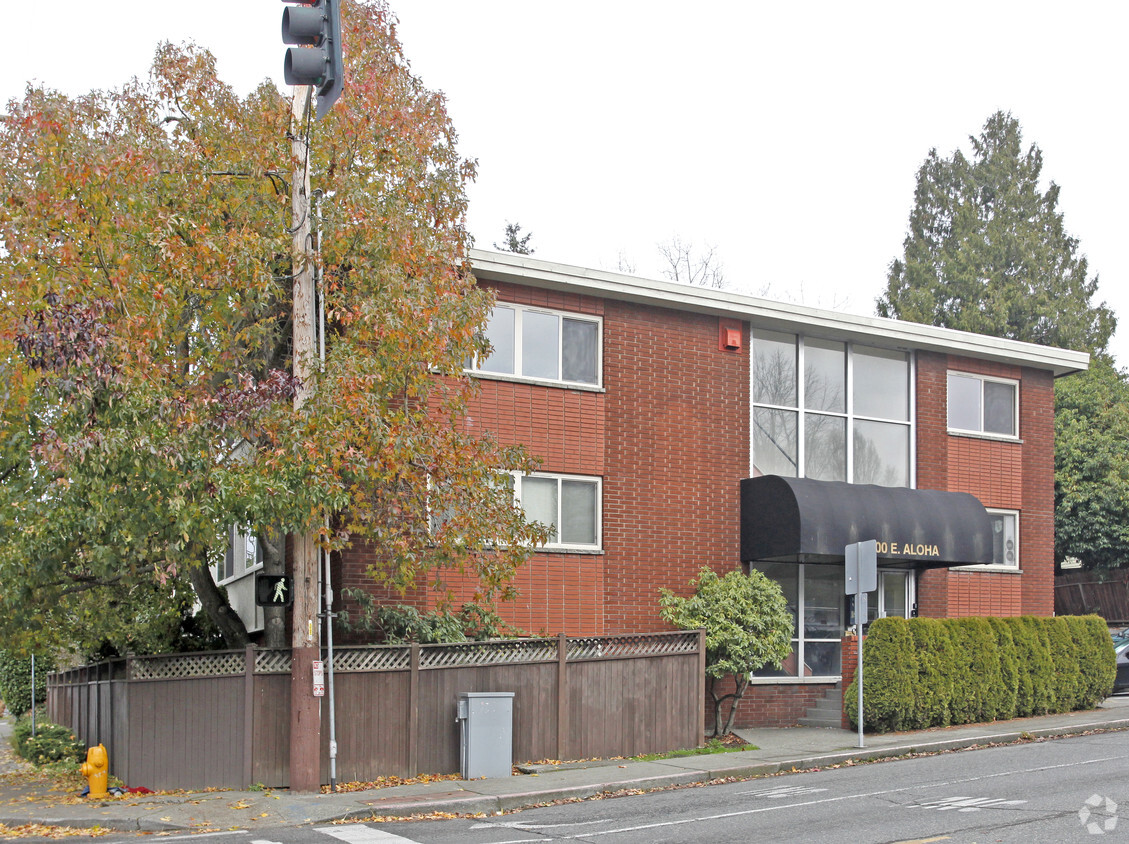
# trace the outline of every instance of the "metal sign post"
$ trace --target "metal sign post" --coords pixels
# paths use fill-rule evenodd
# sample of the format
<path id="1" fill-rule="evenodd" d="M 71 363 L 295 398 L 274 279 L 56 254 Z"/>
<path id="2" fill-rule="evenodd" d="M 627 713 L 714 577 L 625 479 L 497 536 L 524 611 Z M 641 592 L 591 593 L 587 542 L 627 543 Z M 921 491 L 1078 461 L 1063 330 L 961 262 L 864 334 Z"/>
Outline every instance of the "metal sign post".
<path id="1" fill-rule="evenodd" d="M 863 729 L 863 680 L 862 635 L 863 625 L 867 612 L 866 593 L 877 590 L 877 540 L 872 540 L 845 546 L 845 590 L 846 594 L 855 596 L 855 623 L 857 646 L 857 667 L 856 676 L 858 695 L 857 723 L 858 727 L 858 748 L 865 748 Z"/>

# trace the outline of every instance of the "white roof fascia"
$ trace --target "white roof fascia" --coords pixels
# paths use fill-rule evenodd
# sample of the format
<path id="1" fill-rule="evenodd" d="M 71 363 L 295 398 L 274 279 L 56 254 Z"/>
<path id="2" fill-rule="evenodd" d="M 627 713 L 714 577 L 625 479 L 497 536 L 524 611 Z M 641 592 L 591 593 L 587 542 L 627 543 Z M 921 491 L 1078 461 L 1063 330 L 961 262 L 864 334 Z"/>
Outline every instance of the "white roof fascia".
<path id="1" fill-rule="evenodd" d="M 854 315 L 731 292 L 551 262 L 524 255 L 471 249 L 469 255 L 475 277 L 490 281 L 505 282 L 582 294 L 684 311 L 706 313 L 748 321 L 756 328 L 805 333 L 829 339 L 858 341 L 873 346 L 910 351 L 922 350 L 1049 370 L 1057 377 L 1088 369 L 1090 356 L 1086 353 L 892 319 Z"/>

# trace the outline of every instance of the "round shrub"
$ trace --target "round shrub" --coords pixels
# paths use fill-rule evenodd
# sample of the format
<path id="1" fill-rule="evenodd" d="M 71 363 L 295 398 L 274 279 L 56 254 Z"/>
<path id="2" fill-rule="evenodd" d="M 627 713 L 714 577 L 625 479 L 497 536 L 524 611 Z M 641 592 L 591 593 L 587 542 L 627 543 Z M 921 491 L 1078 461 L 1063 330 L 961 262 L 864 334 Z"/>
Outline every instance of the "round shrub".
<path id="1" fill-rule="evenodd" d="M 13 740 L 16 751 L 21 757 L 34 764 L 41 765 L 57 762 L 80 762 L 85 758 L 86 748 L 68 728 L 48 722 L 38 721 L 36 727 L 36 734 L 32 736 L 32 726 L 30 718 L 21 718 L 13 729 Z"/>

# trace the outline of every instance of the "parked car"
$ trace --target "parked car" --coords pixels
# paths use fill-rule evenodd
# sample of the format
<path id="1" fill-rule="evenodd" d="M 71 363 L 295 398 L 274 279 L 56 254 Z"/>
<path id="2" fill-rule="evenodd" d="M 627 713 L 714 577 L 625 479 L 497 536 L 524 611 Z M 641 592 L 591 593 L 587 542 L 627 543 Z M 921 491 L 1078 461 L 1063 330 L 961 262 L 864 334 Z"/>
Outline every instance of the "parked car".
<path id="1" fill-rule="evenodd" d="M 1119 641 L 1115 639 L 1114 645 L 1114 649 L 1116 657 L 1116 673 L 1113 691 L 1117 692 L 1129 690 L 1129 638 L 1124 638 Z"/>

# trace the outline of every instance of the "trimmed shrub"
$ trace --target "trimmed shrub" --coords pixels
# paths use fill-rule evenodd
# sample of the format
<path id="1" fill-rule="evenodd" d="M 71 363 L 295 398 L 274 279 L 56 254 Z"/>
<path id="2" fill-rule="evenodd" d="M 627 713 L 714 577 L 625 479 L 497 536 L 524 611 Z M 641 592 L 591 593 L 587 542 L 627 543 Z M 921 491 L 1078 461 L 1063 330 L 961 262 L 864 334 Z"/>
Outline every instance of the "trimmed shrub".
<path id="1" fill-rule="evenodd" d="M 1093 708 L 1111 694 L 1116 673 L 1116 660 L 1105 620 L 1095 615 L 1083 616 L 1063 616 L 1062 620 L 1070 631 L 1079 672 L 1074 708 L 1083 709 Z"/>
<path id="2" fill-rule="evenodd" d="M 948 627 L 938 619 L 920 618 L 914 620 L 909 626 L 917 655 L 918 675 L 914 685 L 914 711 L 908 719 L 911 729 L 919 729 L 931 726 L 943 726 L 952 723 L 952 713 L 951 709 L 954 681 L 952 666 L 954 662 L 953 645 Z"/>
<path id="3" fill-rule="evenodd" d="M 1049 655 L 1042 647 L 1034 626 L 1035 619 L 1027 617 L 1005 619 L 1011 633 L 1017 657 L 1024 669 L 1019 675 L 1017 687 L 1016 717 L 1027 717 L 1047 712 L 1047 695 L 1045 688 L 1053 671 Z"/>
<path id="4" fill-rule="evenodd" d="M 951 702 L 952 720 L 954 724 L 971 723 L 995 719 L 999 708 L 994 689 L 1001 681 L 1001 676 L 995 638 L 985 618 L 962 618 L 947 620 L 954 647 L 953 682 L 953 694 Z"/>
<path id="5" fill-rule="evenodd" d="M 885 731 L 987 721 L 1093 707 L 1111 692 L 1116 669 L 1112 645 L 1103 620 L 1095 616 L 1047 618 L 880 619 L 872 624 L 864 645 L 864 725 L 869 730 Z M 857 699 L 857 686 L 854 681 L 845 693 L 845 700 Z M 848 716 L 857 715 L 849 706 Z"/>
<path id="6" fill-rule="evenodd" d="M 900 618 L 882 618 L 871 623 L 868 634 L 863 643 L 863 723 L 868 728 L 880 731 L 894 731 L 908 728 L 914 705 L 914 689 L 919 672 L 916 651 L 907 620 Z M 857 701 L 857 675 L 843 696 L 845 701 Z M 847 708 L 852 724 L 857 725 L 857 706 Z"/>
<path id="7" fill-rule="evenodd" d="M 1012 718 L 1017 716 L 1021 674 L 1025 673 L 1021 668 L 1020 657 L 1016 649 L 1010 626 L 1005 619 L 992 617 L 987 619 L 996 641 L 1000 672 L 1000 681 L 997 692 L 998 696 L 998 711 L 997 718 Z"/>
<path id="8" fill-rule="evenodd" d="M 86 748 L 68 728 L 45 721 L 38 721 L 36 727 L 36 735 L 32 737 L 32 726 L 30 718 L 19 718 L 13 729 L 12 741 L 16 751 L 21 757 L 34 764 L 41 765 L 59 762 L 77 763 L 85 758 Z"/>

